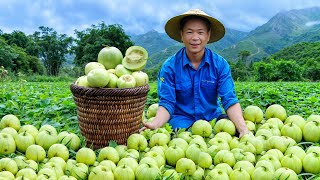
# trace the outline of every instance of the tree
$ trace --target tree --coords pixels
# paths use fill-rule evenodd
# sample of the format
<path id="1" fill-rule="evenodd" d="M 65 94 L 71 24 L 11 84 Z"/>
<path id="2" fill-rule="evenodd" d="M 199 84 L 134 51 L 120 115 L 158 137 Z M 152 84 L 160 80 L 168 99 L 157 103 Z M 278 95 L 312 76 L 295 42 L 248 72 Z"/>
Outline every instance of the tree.
<path id="1" fill-rule="evenodd" d="M 70 50 L 71 45 L 73 41 L 72 37 L 69 37 L 65 34 L 60 34 L 60 35 L 52 28 L 41 26 L 39 27 L 40 31 L 41 32 L 36 31 L 33 35 L 34 40 L 38 45 L 40 47 L 39 56 L 40 58 L 43 62 L 46 69 L 48 75 L 53 76 L 57 76 L 64 61 L 65 62 L 66 61 L 65 56 Z"/>
<path id="2" fill-rule="evenodd" d="M 12 69 L 13 59 L 17 57 L 17 54 L 15 54 L 14 50 L 8 45 L 4 38 L 0 37 L 0 66 L 4 66 L 7 69 Z"/>
<path id="3" fill-rule="evenodd" d="M 8 45 L 4 39 L 0 37 L 0 66 L 3 66 L 4 68 L 16 73 L 20 72 L 26 74 L 34 74 L 34 73 L 38 74 L 42 74 L 43 72 L 43 67 L 40 61 L 37 57 L 27 54 L 23 48 L 19 47 L 15 44 L 11 46 Z"/>
<path id="4" fill-rule="evenodd" d="M 6 40 L 9 45 L 11 46 L 15 45 L 17 46 L 25 49 L 29 41 L 28 37 L 23 32 L 19 31 L 14 31 L 10 34 L 6 33 L 2 35 Z"/>
<path id="5" fill-rule="evenodd" d="M 6 33 L 1 35 L 6 41 L 8 45 L 13 46 L 17 46 L 23 48 L 29 55 L 38 57 L 40 52 L 40 48 L 36 42 L 34 42 L 32 35 L 26 36 L 23 32 L 19 31 L 14 31 L 10 34 Z"/>
<path id="6" fill-rule="evenodd" d="M 133 45 L 133 43 L 128 35 L 126 35 L 121 25 L 107 25 L 103 22 L 96 26 L 95 24 L 83 31 L 74 31 L 77 37 L 75 41 L 77 45 L 73 49 L 76 56 L 74 60 L 74 65 L 82 67 L 89 62 L 97 61 L 97 57 L 99 52 L 103 47 L 107 46 L 111 46 L 116 47 L 121 51 L 124 56 L 126 49 Z"/>
<path id="7" fill-rule="evenodd" d="M 239 52 L 237 62 L 235 63 L 230 62 L 231 71 L 232 75 L 235 80 L 243 80 L 241 81 L 249 80 L 250 78 L 252 79 L 251 75 L 252 71 L 251 63 L 249 64 L 247 63 L 247 59 L 250 55 L 250 52 L 246 50 L 242 50 L 244 51 Z"/>
<path id="8" fill-rule="evenodd" d="M 272 59 L 271 58 L 270 63 L 261 61 L 256 63 L 254 63 L 254 70 L 256 74 L 257 80 L 258 81 L 298 81 L 302 80 L 302 71 L 303 69 L 294 61 L 287 61 L 282 59 L 280 60 L 276 60 Z"/>
<path id="9" fill-rule="evenodd" d="M 241 51 L 240 51 L 238 55 L 238 60 L 242 62 L 246 65 L 247 65 L 247 59 L 250 55 L 251 53 L 249 51 L 245 50 Z"/>
<path id="10" fill-rule="evenodd" d="M 305 70 L 303 72 L 304 78 L 306 78 L 312 81 L 320 81 L 320 57 L 316 57 L 318 58 L 311 58 L 307 60 L 306 64 L 305 64 L 303 69 Z"/>
<path id="11" fill-rule="evenodd" d="M 274 65 L 278 75 L 277 80 L 290 81 L 300 81 L 302 78 L 302 67 L 298 65 L 296 61 L 285 60 L 281 59 L 281 60 L 274 61 Z"/>
<path id="12" fill-rule="evenodd" d="M 39 58 L 30 55 L 25 52 L 25 49 L 22 48 L 17 46 L 14 46 L 12 47 L 15 53 L 16 54 L 17 54 L 16 58 L 13 59 L 12 70 L 13 71 L 17 73 L 23 73 L 28 75 L 33 74 L 43 74 L 43 67 Z"/>
<path id="13" fill-rule="evenodd" d="M 26 49 L 25 47 L 27 53 L 32 56 L 38 57 L 40 56 L 40 52 L 41 48 L 34 40 L 31 34 L 30 36 L 28 36 L 29 41 L 28 42 L 26 45 Z"/>
<path id="14" fill-rule="evenodd" d="M 257 79 L 255 80 L 260 81 L 271 81 L 272 77 L 272 69 L 271 64 L 267 63 L 263 61 L 258 62 L 254 63 L 254 70 L 257 75 Z"/>

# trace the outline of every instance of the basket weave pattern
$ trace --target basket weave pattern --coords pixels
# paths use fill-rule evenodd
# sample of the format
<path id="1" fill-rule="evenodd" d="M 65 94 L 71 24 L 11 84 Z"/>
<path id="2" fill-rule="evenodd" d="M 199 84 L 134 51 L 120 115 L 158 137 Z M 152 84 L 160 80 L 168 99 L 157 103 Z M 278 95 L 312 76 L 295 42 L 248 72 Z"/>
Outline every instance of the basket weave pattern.
<path id="1" fill-rule="evenodd" d="M 109 141 L 113 140 L 117 142 L 117 144 L 126 144 L 127 139 L 130 134 L 138 132 L 140 126 L 144 108 L 147 98 L 147 94 L 149 90 L 149 85 L 132 88 L 125 88 L 121 89 L 117 88 L 89 88 L 78 86 L 72 83 L 70 87 L 75 103 L 77 106 L 77 114 L 79 122 L 80 132 L 86 139 L 86 145 L 95 149 L 97 149 L 108 146 Z"/>

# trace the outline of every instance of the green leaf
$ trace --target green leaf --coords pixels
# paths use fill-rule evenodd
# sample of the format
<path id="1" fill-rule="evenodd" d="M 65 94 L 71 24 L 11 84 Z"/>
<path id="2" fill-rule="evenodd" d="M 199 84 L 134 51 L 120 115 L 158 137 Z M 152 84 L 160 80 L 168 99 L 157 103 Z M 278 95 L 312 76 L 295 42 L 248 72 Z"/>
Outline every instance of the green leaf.
<path id="1" fill-rule="evenodd" d="M 112 140 L 110 141 L 109 142 L 109 147 L 111 147 L 116 148 L 114 147 L 118 146 L 117 142 L 113 140 Z"/>
<path id="2" fill-rule="evenodd" d="M 171 134 L 173 131 L 172 127 L 169 123 L 165 123 L 164 128 Z"/>
<path id="3" fill-rule="evenodd" d="M 215 118 L 211 120 L 210 123 L 210 124 L 212 127 L 213 128 L 215 124 L 216 120 L 216 118 Z"/>

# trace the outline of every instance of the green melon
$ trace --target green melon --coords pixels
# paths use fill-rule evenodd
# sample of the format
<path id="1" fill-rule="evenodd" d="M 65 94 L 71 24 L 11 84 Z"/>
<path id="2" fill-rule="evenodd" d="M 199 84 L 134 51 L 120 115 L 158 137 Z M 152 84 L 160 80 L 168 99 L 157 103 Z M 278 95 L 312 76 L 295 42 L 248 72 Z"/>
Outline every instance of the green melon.
<path id="1" fill-rule="evenodd" d="M 94 69 L 90 71 L 87 76 L 87 80 L 90 87 L 99 88 L 105 87 L 109 82 L 110 78 L 109 73 L 107 70 L 103 69 Z"/>
<path id="2" fill-rule="evenodd" d="M 91 70 L 99 68 L 101 69 L 105 69 L 104 65 L 98 62 L 90 62 L 86 64 L 85 69 L 85 75 L 87 75 Z"/>
<path id="3" fill-rule="evenodd" d="M 89 84 L 87 80 L 87 76 L 85 75 L 83 76 L 81 76 L 76 80 L 75 85 L 79 86 L 88 87 L 89 87 Z"/>
<path id="4" fill-rule="evenodd" d="M 143 47 L 139 46 L 130 46 L 126 51 L 125 56 L 122 61 L 123 66 L 128 69 L 134 71 L 138 71 L 143 69 L 146 65 L 148 57 L 148 53 Z"/>
<path id="5" fill-rule="evenodd" d="M 106 70 L 110 69 L 114 69 L 119 63 L 120 65 L 123 59 L 123 56 L 121 52 L 118 48 L 114 47 L 103 47 L 105 48 L 101 49 L 98 55 L 98 62 L 104 65 Z"/>

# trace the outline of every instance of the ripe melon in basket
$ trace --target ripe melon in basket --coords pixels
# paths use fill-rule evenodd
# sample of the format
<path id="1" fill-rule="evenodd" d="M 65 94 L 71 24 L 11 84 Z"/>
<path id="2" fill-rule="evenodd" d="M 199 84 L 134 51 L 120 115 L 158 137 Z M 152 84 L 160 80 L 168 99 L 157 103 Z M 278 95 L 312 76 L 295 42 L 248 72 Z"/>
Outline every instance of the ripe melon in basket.
<path id="1" fill-rule="evenodd" d="M 146 65 L 148 57 L 148 53 L 147 52 L 143 47 L 139 46 L 130 46 L 126 51 L 125 56 L 122 61 L 123 66 L 128 69 L 134 71 L 138 71 L 143 69 Z"/>
<path id="2" fill-rule="evenodd" d="M 109 82 L 110 78 L 108 70 L 102 69 L 97 68 L 99 69 L 94 69 L 89 72 L 87 76 L 87 80 L 90 87 L 94 87 L 101 88 L 106 86 Z"/>
<path id="3" fill-rule="evenodd" d="M 104 65 L 106 69 L 114 69 L 117 65 L 122 63 L 123 56 L 121 52 L 118 48 L 114 47 L 103 47 L 105 48 L 101 49 L 98 55 L 98 62 Z"/>

